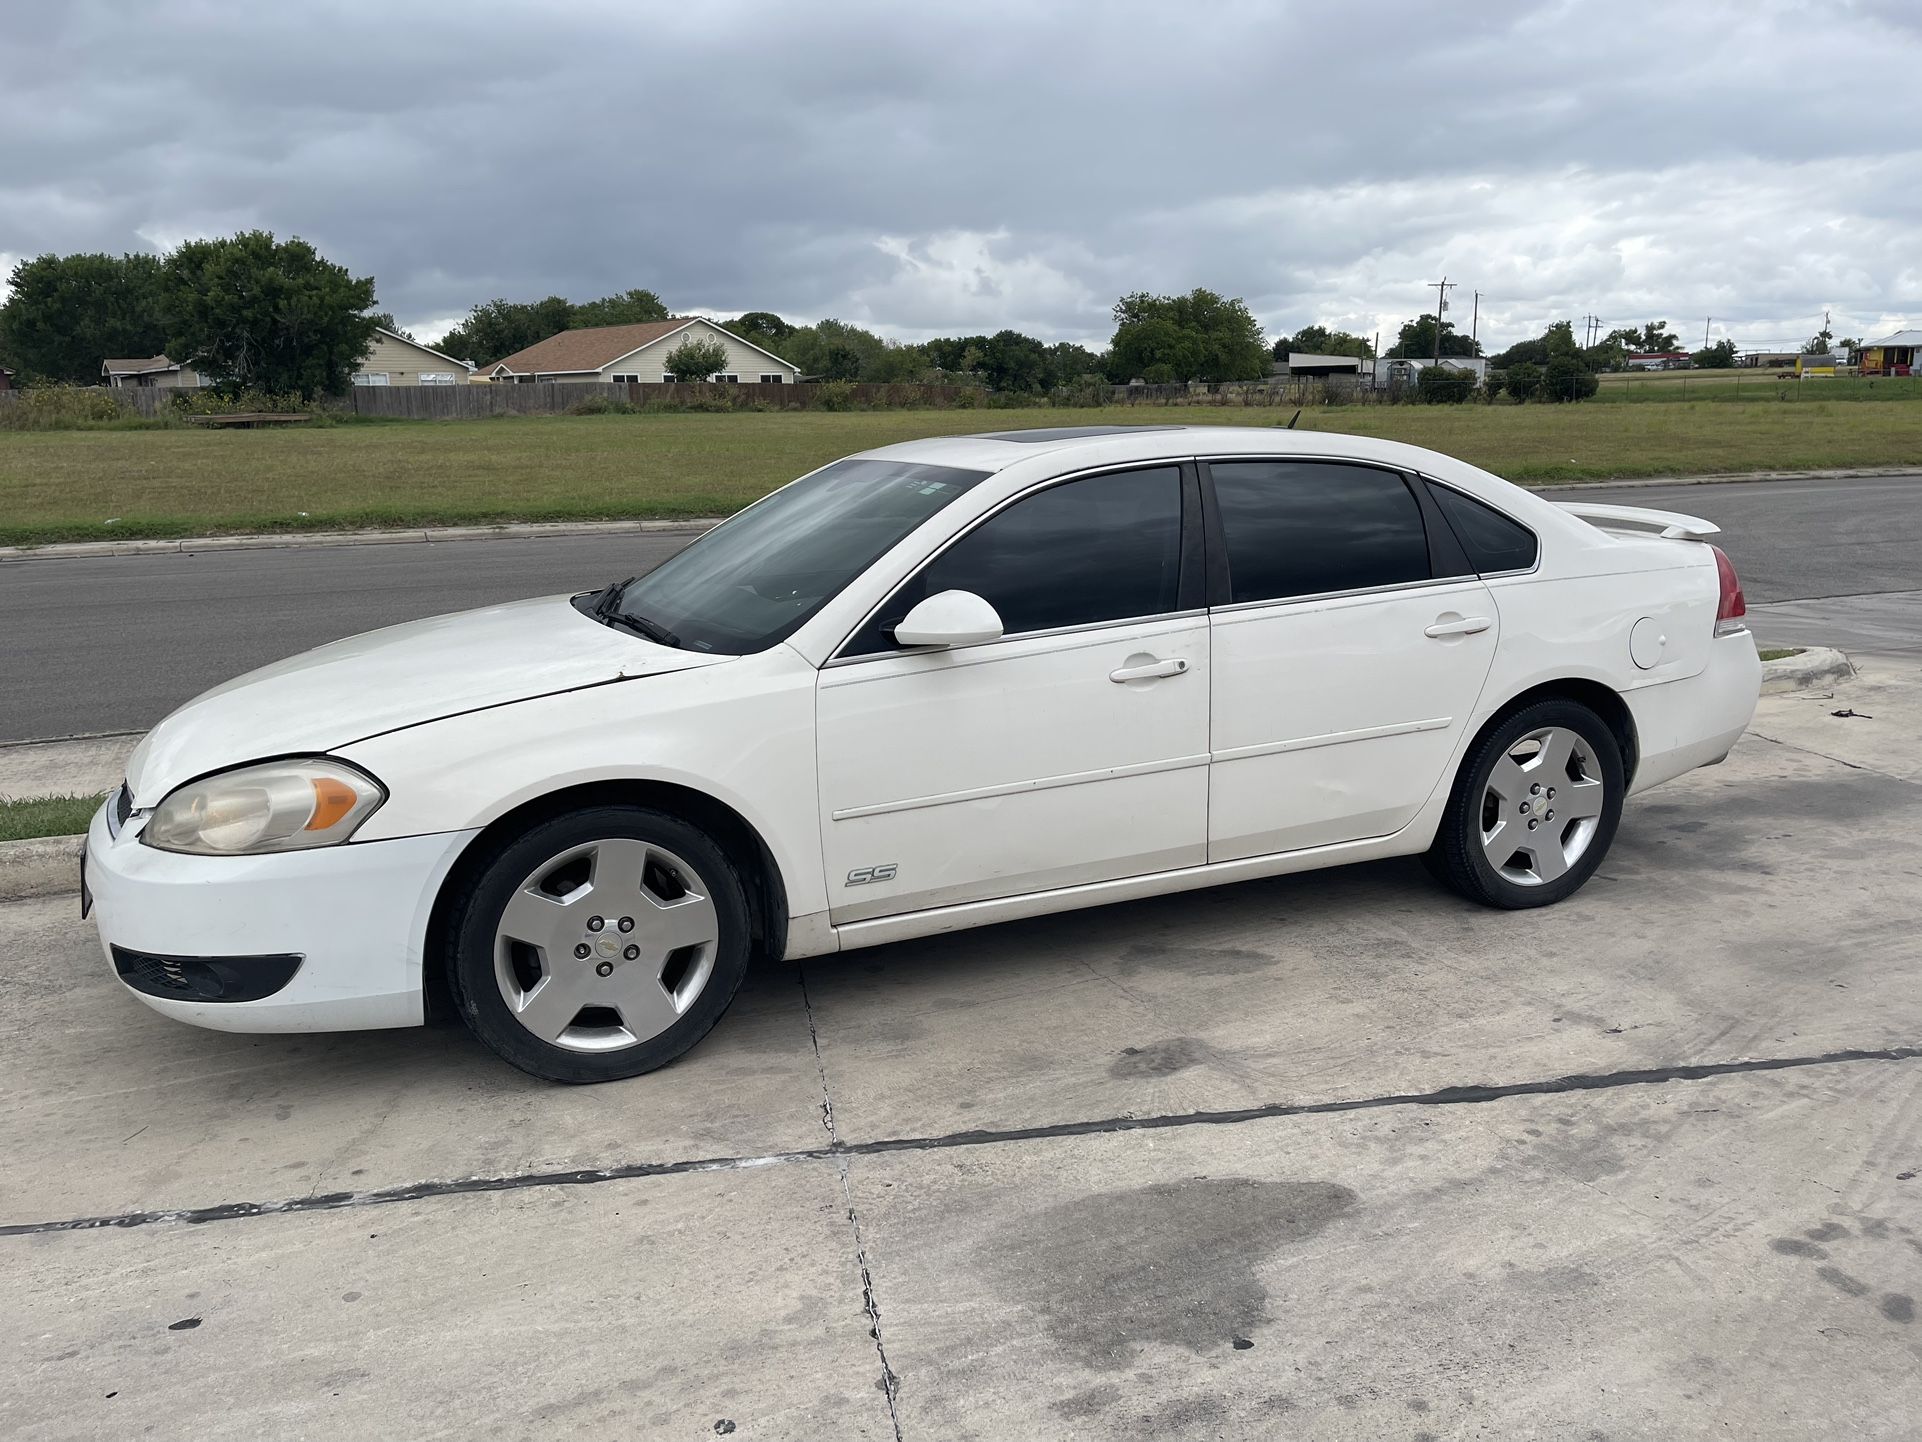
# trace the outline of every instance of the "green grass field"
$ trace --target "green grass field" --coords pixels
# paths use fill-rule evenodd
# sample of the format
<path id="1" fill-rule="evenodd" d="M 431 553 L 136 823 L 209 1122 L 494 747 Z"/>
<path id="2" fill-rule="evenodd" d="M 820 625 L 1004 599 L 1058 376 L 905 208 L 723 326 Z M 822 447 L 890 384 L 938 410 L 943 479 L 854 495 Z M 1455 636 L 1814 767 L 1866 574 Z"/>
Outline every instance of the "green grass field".
<path id="1" fill-rule="evenodd" d="M 1598 376 L 1599 389 L 1594 401 L 1609 403 L 1657 403 L 1732 402 L 1766 404 L 1798 404 L 1836 402 L 1922 402 L 1922 377 L 1811 377 L 1805 380 L 1781 379 L 1778 372 L 1734 369 L 1612 373 Z"/>
<path id="2" fill-rule="evenodd" d="M 1284 408 L 1140 407 L 1091 410 L 793 412 L 510 418 L 464 422 L 390 422 L 309 430 L 0 432 L 0 544 L 285 530 L 598 518 L 666 518 L 725 515 L 808 469 L 840 455 L 921 435 L 1106 423 L 1284 424 L 1291 412 Z M 1532 483 L 1725 471 L 1922 464 L 1922 401 L 1909 404 L 1459 406 L 1331 407 L 1303 415 L 1299 427 L 1405 440 L 1456 455 L 1514 480 Z"/>
<path id="3" fill-rule="evenodd" d="M 0 801 L 0 843 L 44 837 L 77 835 L 85 832 L 102 799 L 100 795 L 69 795 Z"/>

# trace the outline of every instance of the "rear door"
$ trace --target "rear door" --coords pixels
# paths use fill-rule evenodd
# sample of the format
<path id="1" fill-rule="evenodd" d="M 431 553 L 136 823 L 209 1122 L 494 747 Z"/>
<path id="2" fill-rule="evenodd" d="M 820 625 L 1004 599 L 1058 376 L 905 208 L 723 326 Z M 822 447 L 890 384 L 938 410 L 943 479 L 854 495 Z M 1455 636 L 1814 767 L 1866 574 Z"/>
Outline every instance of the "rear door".
<path id="1" fill-rule="evenodd" d="M 1209 859 L 1219 861 L 1388 835 L 1408 823 L 1440 782 L 1489 671 L 1500 631 L 1497 609 L 1424 487 L 1396 471 L 1346 462 L 1272 459 L 1215 461 L 1203 467 L 1205 503 L 1210 507 L 1216 604 L 1211 613 L 1212 705 Z"/>

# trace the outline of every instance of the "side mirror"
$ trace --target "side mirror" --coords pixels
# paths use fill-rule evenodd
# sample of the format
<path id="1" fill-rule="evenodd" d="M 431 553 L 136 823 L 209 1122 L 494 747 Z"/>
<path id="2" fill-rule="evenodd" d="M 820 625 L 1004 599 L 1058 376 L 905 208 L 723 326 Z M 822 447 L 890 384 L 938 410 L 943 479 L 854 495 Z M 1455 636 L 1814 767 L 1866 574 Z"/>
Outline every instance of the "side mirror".
<path id="1" fill-rule="evenodd" d="M 975 644 L 999 639 L 1003 633 L 1002 621 L 992 606 L 980 596 L 963 590 L 949 590 L 923 598 L 894 629 L 895 641 L 902 647 L 947 647 Z"/>

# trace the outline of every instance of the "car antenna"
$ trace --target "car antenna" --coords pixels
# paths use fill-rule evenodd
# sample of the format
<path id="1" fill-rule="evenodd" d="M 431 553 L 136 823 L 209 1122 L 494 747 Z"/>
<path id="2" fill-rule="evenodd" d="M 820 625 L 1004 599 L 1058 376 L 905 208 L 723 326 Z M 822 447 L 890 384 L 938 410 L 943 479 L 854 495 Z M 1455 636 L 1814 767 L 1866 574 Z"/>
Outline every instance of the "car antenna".
<path id="1" fill-rule="evenodd" d="M 1302 409 L 1298 408 L 1290 419 L 1285 428 L 1293 430 L 1302 413 Z"/>

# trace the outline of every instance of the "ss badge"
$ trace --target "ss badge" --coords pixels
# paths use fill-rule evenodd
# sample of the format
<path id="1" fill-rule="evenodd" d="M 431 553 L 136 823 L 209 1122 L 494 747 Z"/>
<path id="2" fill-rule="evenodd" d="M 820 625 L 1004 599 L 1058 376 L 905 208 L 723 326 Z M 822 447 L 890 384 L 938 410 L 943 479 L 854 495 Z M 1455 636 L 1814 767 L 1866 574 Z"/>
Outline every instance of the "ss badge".
<path id="1" fill-rule="evenodd" d="M 895 877 L 897 869 L 896 864 L 890 863 L 876 866 L 855 868 L 848 873 L 845 884 L 850 886 L 890 880 Z"/>

